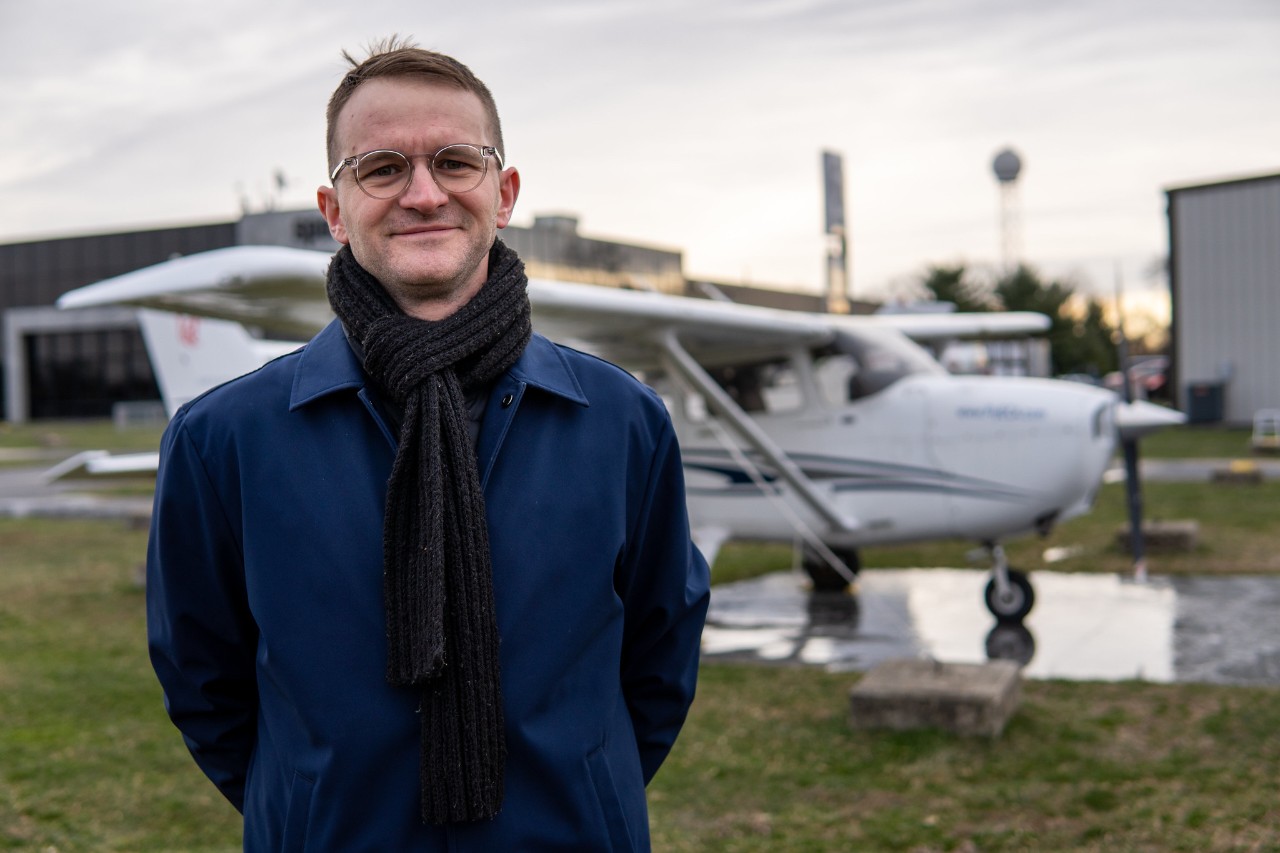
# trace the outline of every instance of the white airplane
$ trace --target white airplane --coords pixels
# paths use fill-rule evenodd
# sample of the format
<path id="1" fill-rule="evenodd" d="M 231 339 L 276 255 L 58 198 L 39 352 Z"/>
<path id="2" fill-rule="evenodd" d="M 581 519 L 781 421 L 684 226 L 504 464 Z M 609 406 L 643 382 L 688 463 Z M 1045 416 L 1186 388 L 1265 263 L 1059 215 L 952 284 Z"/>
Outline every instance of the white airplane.
<path id="1" fill-rule="evenodd" d="M 987 548 L 994 566 L 984 599 L 998 620 L 1019 622 L 1031 608 L 1035 597 L 1027 575 L 1008 566 L 1000 542 L 1028 532 L 1047 533 L 1055 524 L 1088 511 L 1122 432 L 1129 438 L 1184 421 L 1182 414 L 1146 403 L 1126 404 L 1109 391 L 1076 383 L 1033 378 L 953 376 L 912 340 L 1011 335 L 1044 330 L 1049 320 L 1038 314 L 953 314 L 848 316 L 781 311 L 708 300 L 532 279 L 529 285 L 535 327 L 548 337 L 602 356 L 634 372 L 664 394 L 682 445 L 693 534 L 710 562 L 727 539 L 804 541 L 806 568 L 818 588 L 842 588 L 856 577 L 859 547 L 946 538 L 975 539 Z M 70 292 L 57 302 L 62 309 L 105 304 L 129 304 L 247 324 L 277 337 L 308 338 L 332 318 L 323 287 L 329 254 L 287 248 L 254 246 L 223 249 L 180 258 Z M 188 340 L 187 387 L 165 398 L 174 404 L 217 381 L 241 374 L 280 349 L 206 320 L 213 331 L 202 346 Z M 172 368 L 185 354 L 164 336 L 181 338 L 181 321 L 146 312 L 143 321 L 161 382 L 177 389 Z M 221 337 L 236 338 L 241 362 L 224 354 Z"/>

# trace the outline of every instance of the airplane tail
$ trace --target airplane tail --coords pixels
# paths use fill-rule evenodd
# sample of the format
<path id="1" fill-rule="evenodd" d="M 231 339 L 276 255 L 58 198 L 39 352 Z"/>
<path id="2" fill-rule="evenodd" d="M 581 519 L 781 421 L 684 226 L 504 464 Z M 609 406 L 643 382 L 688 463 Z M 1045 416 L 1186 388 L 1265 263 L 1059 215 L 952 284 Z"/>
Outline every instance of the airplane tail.
<path id="1" fill-rule="evenodd" d="M 260 340 L 253 337 L 238 323 L 140 308 L 138 320 L 167 414 L 171 418 L 180 406 L 211 388 L 256 369 L 271 359 L 298 348 L 299 343 Z M 81 479 L 95 480 L 106 478 L 154 477 L 158 464 L 158 452 L 113 455 L 101 450 L 90 450 L 75 454 L 44 473 L 46 482 Z"/>
<path id="2" fill-rule="evenodd" d="M 297 344 L 254 339 L 239 323 L 141 308 L 138 315 L 143 336 L 167 413 L 171 418 L 179 407 L 208 389 L 256 369 L 272 358 L 296 348 Z"/>

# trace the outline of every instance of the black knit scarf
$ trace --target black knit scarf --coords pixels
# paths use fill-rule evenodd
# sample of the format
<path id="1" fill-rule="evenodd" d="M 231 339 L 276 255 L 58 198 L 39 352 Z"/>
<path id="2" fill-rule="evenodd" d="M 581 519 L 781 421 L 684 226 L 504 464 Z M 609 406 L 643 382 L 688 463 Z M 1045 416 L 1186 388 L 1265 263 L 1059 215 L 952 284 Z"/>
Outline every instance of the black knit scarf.
<path id="1" fill-rule="evenodd" d="M 495 816 L 501 807 L 506 756 L 493 585 L 484 501 L 469 433 L 465 393 L 488 386 L 516 362 L 531 337 L 530 314 L 523 263 L 498 240 L 489 253 L 489 278 L 476 296 L 455 314 L 437 322 L 407 317 L 373 276 L 358 264 L 347 246 L 336 254 L 328 272 L 327 289 L 330 303 L 349 334 L 363 347 L 366 372 L 403 411 L 398 448 L 388 486 L 383 534 L 385 607 L 388 644 L 387 679 L 392 684 L 422 689 L 420 766 L 422 819 L 433 824 L 481 820 Z"/>

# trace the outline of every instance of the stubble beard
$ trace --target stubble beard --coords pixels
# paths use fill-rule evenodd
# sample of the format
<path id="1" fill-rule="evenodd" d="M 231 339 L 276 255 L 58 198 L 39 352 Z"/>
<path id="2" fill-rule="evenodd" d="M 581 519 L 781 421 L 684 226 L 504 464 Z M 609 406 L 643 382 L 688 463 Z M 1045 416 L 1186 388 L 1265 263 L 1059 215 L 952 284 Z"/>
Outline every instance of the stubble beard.
<path id="1" fill-rule="evenodd" d="M 454 253 L 460 251 L 458 246 L 449 246 L 442 249 L 408 246 L 400 246 L 382 250 L 374 249 L 367 261 L 356 254 L 356 258 L 379 282 L 388 293 L 406 313 L 414 314 L 414 308 L 446 305 L 457 302 L 453 309 L 459 308 L 482 286 L 487 274 L 487 258 L 493 242 L 495 229 L 486 229 L 487 234 L 466 233 L 466 240 L 460 257 Z"/>

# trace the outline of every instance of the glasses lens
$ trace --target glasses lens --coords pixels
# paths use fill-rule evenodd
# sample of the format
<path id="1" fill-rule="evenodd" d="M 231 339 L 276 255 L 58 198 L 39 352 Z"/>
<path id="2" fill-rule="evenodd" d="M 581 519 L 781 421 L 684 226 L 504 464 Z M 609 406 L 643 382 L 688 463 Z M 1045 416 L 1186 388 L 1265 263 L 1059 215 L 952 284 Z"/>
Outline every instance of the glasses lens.
<path id="1" fill-rule="evenodd" d="M 479 185 L 485 174 L 486 160 L 479 148 L 469 145 L 454 145 L 441 150 L 432 159 L 432 174 L 441 188 L 449 192 L 458 193 L 469 191 Z"/>
<path id="2" fill-rule="evenodd" d="M 362 188 L 370 195 L 377 198 L 388 198 L 398 195 L 409 182 L 411 174 L 411 164 L 405 156 L 395 151 L 374 151 L 363 156 L 356 164 L 356 178 Z"/>

